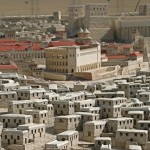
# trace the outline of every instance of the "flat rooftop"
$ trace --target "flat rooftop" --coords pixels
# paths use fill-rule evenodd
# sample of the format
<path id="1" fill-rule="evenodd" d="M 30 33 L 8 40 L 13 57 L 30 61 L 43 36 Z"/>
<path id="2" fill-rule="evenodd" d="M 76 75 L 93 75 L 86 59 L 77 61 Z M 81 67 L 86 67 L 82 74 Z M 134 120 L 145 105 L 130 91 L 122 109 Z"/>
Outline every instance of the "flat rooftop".
<path id="1" fill-rule="evenodd" d="M 18 104 L 31 103 L 35 103 L 44 102 L 48 102 L 48 100 L 46 99 L 33 99 L 29 100 L 21 100 L 15 101 L 11 101 L 12 104 Z"/>
<path id="2" fill-rule="evenodd" d="M 129 111 L 128 114 L 144 114 L 144 111 L 139 111 L 141 110 L 137 111 Z"/>
<path id="3" fill-rule="evenodd" d="M 58 116 L 54 118 L 77 118 L 82 116 L 80 115 L 67 115 L 65 116 Z"/>
<path id="4" fill-rule="evenodd" d="M 19 125 L 17 129 L 26 129 L 27 130 L 31 128 L 32 130 L 32 128 L 45 127 L 45 124 L 40 124 L 31 123 L 27 124 Z"/>
<path id="5" fill-rule="evenodd" d="M 109 118 L 108 120 L 118 121 L 131 120 L 132 119 L 133 121 L 133 118 L 126 117 L 122 117 L 120 118 Z"/>
<path id="6" fill-rule="evenodd" d="M 21 114 L 2 114 L 4 115 L 0 115 L 0 117 L 16 117 L 14 118 L 21 117 L 31 117 L 31 115 Z"/>
<path id="7" fill-rule="evenodd" d="M 46 144 L 46 147 L 50 147 L 48 146 L 50 145 L 58 147 L 68 144 L 69 144 L 69 141 L 59 141 L 55 140 L 55 141 L 50 142 Z"/>
<path id="8" fill-rule="evenodd" d="M 63 132 L 59 134 L 56 135 L 71 135 L 79 132 L 77 131 L 69 130 L 64 132 Z"/>
<path id="9" fill-rule="evenodd" d="M 111 138 L 109 137 L 96 137 L 95 140 L 107 140 L 111 141 Z"/>
<path id="10" fill-rule="evenodd" d="M 131 129 L 118 129 L 117 132 L 124 132 L 137 133 L 147 133 L 149 132 L 145 130 L 141 130 Z"/>
<path id="11" fill-rule="evenodd" d="M 99 121 L 91 121 L 84 123 L 87 124 L 92 124 L 97 125 L 104 124 L 108 121 L 97 120 Z"/>

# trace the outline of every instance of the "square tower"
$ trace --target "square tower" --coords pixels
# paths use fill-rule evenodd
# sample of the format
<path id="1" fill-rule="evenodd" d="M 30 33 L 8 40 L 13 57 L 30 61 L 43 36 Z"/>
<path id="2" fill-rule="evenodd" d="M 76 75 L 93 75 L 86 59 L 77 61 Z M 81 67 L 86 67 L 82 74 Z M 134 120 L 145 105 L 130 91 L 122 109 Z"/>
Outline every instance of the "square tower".
<path id="1" fill-rule="evenodd" d="M 90 16 L 88 17 L 97 16 L 104 16 L 108 15 L 108 4 L 106 3 L 99 3 L 95 4 L 90 4 L 86 5 L 85 10 L 85 16 Z"/>

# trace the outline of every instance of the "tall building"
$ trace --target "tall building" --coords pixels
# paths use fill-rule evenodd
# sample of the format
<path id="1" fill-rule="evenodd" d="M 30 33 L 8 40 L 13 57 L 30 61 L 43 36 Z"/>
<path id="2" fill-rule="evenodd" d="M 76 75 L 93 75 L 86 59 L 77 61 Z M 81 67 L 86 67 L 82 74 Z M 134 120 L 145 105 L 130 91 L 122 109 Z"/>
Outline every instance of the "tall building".
<path id="1" fill-rule="evenodd" d="M 47 48 L 46 51 L 46 70 L 55 73 L 68 74 L 76 72 L 81 72 L 90 70 L 95 69 L 97 69 L 101 67 L 101 47 L 99 43 L 95 42 L 88 46 L 66 46 L 57 47 Z"/>
<path id="2" fill-rule="evenodd" d="M 145 3 L 147 4 L 140 4 L 138 9 L 139 15 L 145 16 L 149 16 L 150 14 L 150 3 Z"/>
<path id="3" fill-rule="evenodd" d="M 135 35 L 137 31 L 143 36 L 145 37 L 149 37 L 150 35 L 150 22 L 149 17 L 143 17 L 145 18 L 138 16 L 130 16 L 128 17 L 123 17 L 116 20 L 115 19 L 115 24 L 117 39 L 118 39 L 124 42 L 133 42 L 134 40 Z"/>
<path id="4" fill-rule="evenodd" d="M 70 37 L 71 36 L 73 36 L 77 34 L 80 28 L 88 28 L 91 33 L 91 35 L 93 38 L 93 39 L 98 41 L 103 38 L 106 39 L 114 39 L 112 30 L 110 29 L 111 27 L 112 22 L 109 16 L 108 15 L 108 4 L 106 3 L 96 3 L 96 4 L 78 5 L 71 6 L 69 9 L 69 29 L 68 29 Z"/>
<path id="5" fill-rule="evenodd" d="M 82 19 L 85 15 L 85 6 L 83 5 L 72 5 L 74 6 L 70 6 L 69 9 L 69 28 L 68 26 L 69 34 L 72 35 L 73 35 L 77 32 L 78 28 L 79 28 L 83 25 L 81 25 L 82 23 Z"/>
<path id="6" fill-rule="evenodd" d="M 108 14 L 108 4 L 106 3 L 99 3 L 97 4 L 89 4 L 85 6 L 85 21 L 84 23 L 87 28 L 91 27 L 90 24 L 92 24 L 93 20 L 95 24 L 97 20 L 97 17 L 103 16 L 107 16 Z"/>

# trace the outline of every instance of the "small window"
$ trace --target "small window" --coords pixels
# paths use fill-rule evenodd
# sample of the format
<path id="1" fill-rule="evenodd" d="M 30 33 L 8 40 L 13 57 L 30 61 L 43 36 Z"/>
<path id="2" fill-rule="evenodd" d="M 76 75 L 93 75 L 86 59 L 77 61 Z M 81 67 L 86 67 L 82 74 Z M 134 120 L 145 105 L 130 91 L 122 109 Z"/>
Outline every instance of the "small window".
<path id="1" fill-rule="evenodd" d="M 63 122 L 63 120 L 61 119 L 59 119 L 59 122 Z"/>
<path id="2" fill-rule="evenodd" d="M 20 140 L 20 136 L 17 136 L 17 140 Z"/>
<path id="3" fill-rule="evenodd" d="M 88 136 L 91 136 L 91 132 L 88 132 Z"/>

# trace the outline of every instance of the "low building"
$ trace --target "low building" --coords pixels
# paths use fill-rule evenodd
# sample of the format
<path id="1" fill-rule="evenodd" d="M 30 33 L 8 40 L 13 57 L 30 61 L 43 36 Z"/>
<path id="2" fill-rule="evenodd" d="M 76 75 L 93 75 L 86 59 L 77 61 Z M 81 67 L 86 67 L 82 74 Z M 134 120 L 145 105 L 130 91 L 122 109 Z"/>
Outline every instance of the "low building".
<path id="1" fill-rule="evenodd" d="M 19 125 L 17 129 L 19 130 L 28 131 L 29 135 L 28 134 L 29 141 L 31 141 L 37 143 L 35 142 L 44 137 L 45 137 L 45 124 L 39 124 L 29 123 L 31 124 L 27 124 Z"/>
<path id="2" fill-rule="evenodd" d="M 70 92 L 63 95 L 60 95 L 60 100 L 71 101 L 76 101 L 85 100 L 85 92 L 81 91 L 77 92 Z"/>
<path id="3" fill-rule="evenodd" d="M 133 129 L 133 125 L 134 121 L 133 123 L 133 118 L 127 118 L 124 117 L 120 118 L 109 118 L 106 124 L 106 132 L 111 133 L 117 133 L 115 132 L 119 129 Z"/>
<path id="4" fill-rule="evenodd" d="M 142 130 L 147 130 L 148 132 L 148 142 L 150 139 L 150 129 L 149 131 L 150 125 L 150 121 L 148 120 L 139 120 L 137 123 L 137 129 Z"/>
<path id="5" fill-rule="evenodd" d="M 142 106 L 138 107 L 122 107 L 121 112 L 122 116 L 127 117 L 128 117 L 128 112 L 130 111 L 134 111 L 133 114 L 135 113 L 135 116 L 137 113 L 137 118 L 144 118 L 144 120 L 148 120 L 150 118 L 149 114 L 150 112 L 149 107 L 145 106 Z M 140 115 L 138 117 L 138 114 L 142 114 Z M 142 110 L 143 112 L 144 113 L 141 112 Z M 139 113 L 137 112 L 140 111 Z"/>
<path id="6" fill-rule="evenodd" d="M 108 118 L 121 117 L 121 109 L 122 105 L 126 103 L 126 98 L 120 97 L 116 97 L 118 98 L 102 98 L 96 99 L 96 106 L 98 106 L 102 107 L 102 113 L 100 114 L 101 116 L 101 118 Z"/>
<path id="7" fill-rule="evenodd" d="M 85 107 L 81 109 L 81 112 L 88 112 L 94 114 L 99 114 L 97 115 L 102 116 L 100 115 L 102 112 L 102 108 L 100 107 Z"/>
<path id="8" fill-rule="evenodd" d="M 69 141 L 69 148 L 71 149 L 72 148 L 76 148 L 78 145 L 79 138 L 79 134 L 78 131 L 69 130 L 58 134 L 57 135 L 57 140 L 60 141 Z"/>
<path id="9" fill-rule="evenodd" d="M 60 98 L 59 94 L 57 94 L 54 92 L 47 92 L 49 93 L 46 92 L 42 97 L 42 99 L 47 99 L 49 104 L 51 104 L 52 101 L 56 101 L 60 99 Z"/>
<path id="10" fill-rule="evenodd" d="M 101 136 L 101 135 L 104 131 L 105 129 L 106 121 L 98 120 L 99 121 L 94 121 L 86 122 L 83 126 L 83 137 L 84 141 L 90 142 L 94 142 L 95 138 Z"/>
<path id="11" fill-rule="evenodd" d="M 35 107 L 37 103 L 48 104 L 48 100 L 46 99 L 34 99 L 30 100 L 24 100 L 16 101 L 12 101 L 8 103 L 8 111 L 9 113 L 20 114 L 24 114 L 25 112 L 25 110 L 27 110 L 35 108 Z"/>
<path id="12" fill-rule="evenodd" d="M 81 115 L 82 120 L 83 124 L 86 122 L 92 121 L 96 121 L 97 120 L 98 122 L 99 118 L 99 114 L 92 113 L 88 112 L 77 112 L 74 114 Z"/>
<path id="13" fill-rule="evenodd" d="M 2 145 L 3 147 L 7 147 L 7 146 L 15 144 L 20 145 L 25 145 L 29 143 L 29 135 L 27 130 L 18 130 L 13 128 L 11 129 L 5 129 L 2 134 Z"/>
<path id="14" fill-rule="evenodd" d="M 97 99 L 98 98 L 112 98 L 121 97 L 125 97 L 125 95 L 124 91 L 108 92 L 95 91 L 94 93 Z"/>
<path id="15" fill-rule="evenodd" d="M 0 91 L 11 91 L 18 87 L 19 87 L 19 83 L 9 79 L 0 79 Z"/>
<path id="16" fill-rule="evenodd" d="M 99 137 L 95 138 L 94 146 L 95 150 L 101 150 L 99 149 L 103 150 L 108 149 L 106 150 L 111 150 L 111 138 L 107 137 Z"/>
<path id="17" fill-rule="evenodd" d="M 125 144 L 128 144 L 129 141 L 130 145 L 134 143 L 136 143 L 136 144 L 141 146 L 143 150 L 144 148 L 145 150 L 148 138 L 148 131 L 144 130 L 140 130 L 126 129 L 118 129 L 117 133 L 116 134 L 116 146 L 119 148 L 124 148 L 124 150 L 126 146 L 129 146 Z"/>
<path id="18" fill-rule="evenodd" d="M 16 64 L 15 63 L 11 61 L 11 57 L 9 55 L 2 53 L 0 53 L 0 71 L 4 73 L 6 72 L 6 73 L 10 72 L 8 73 L 12 72 L 17 73 L 18 72 L 18 68 Z"/>
<path id="19" fill-rule="evenodd" d="M 19 125 L 31 123 L 33 123 L 33 119 L 31 115 L 19 114 L 2 114 L 4 115 L 0 115 L 0 122 L 4 123 L 3 124 L 3 127 L 6 128 L 17 128 L 18 126 Z"/>
<path id="20" fill-rule="evenodd" d="M 69 141 L 64 140 L 66 141 L 59 141 L 55 140 L 55 141 L 50 142 L 45 145 L 45 150 L 56 150 L 57 149 L 62 150 L 66 149 L 64 150 L 69 150 L 70 149 L 69 146 Z"/>
<path id="21" fill-rule="evenodd" d="M 35 105 L 35 109 L 42 110 L 47 110 L 48 118 L 50 118 L 54 117 L 54 108 L 52 104 L 40 104 L 42 103 L 38 104 Z"/>
<path id="22" fill-rule="evenodd" d="M 82 108 L 91 107 L 95 106 L 95 99 L 87 99 L 89 100 L 86 100 L 82 101 L 84 100 L 79 101 L 75 101 L 74 104 L 75 112 L 80 112 Z"/>
<path id="23" fill-rule="evenodd" d="M 26 100 L 29 99 L 27 100 L 36 99 L 42 99 L 43 95 L 46 93 L 45 89 L 40 87 L 41 86 L 37 87 L 39 86 L 32 86 L 28 87 L 25 87 L 21 88 L 21 87 L 15 90 L 16 91 L 18 96 L 18 100 Z"/>
<path id="24" fill-rule="evenodd" d="M 27 84 L 27 77 L 26 76 L 21 74 L 15 73 L 11 72 L 13 73 L 1 73 L 0 75 L 0 79 L 5 79 L 14 80 L 17 84 L 18 82 L 20 86 L 26 86 Z"/>
<path id="25" fill-rule="evenodd" d="M 0 108 L 7 108 L 8 107 L 8 103 L 11 101 L 19 99 L 18 98 L 17 93 L 14 91 L 5 92 L 7 91 L 1 91 L 0 94 Z"/>
<path id="26" fill-rule="evenodd" d="M 133 127 L 136 128 L 137 128 L 137 124 L 139 120 L 144 120 L 144 111 L 129 111 L 128 114 L 129 117 L 133 118 Z"/>
<path id="27" fill-rule="evenodd" d="M 81 115 L 68 115 L 64 116 L 61 116 L 55 117 L 54 125 L 54 129 L 56 133 L 60 133 L 65 131 L 68 130 L 81 130 L 82 128 Z"/>
<path id="28" fill-rule="evenodd" d="M 33 123 L 40 123 L 43 124 L 41 123 L 46 124 L 48 123 L 48 111 L 46 110 L 35 110 L 31 109 L 33 110 L 25 110 L 25 112 L 24 113 L 28 115 L 31 115 L 33 118 Z"/>
<path id="29" fill-rule="evenodd" d="M 52 103 L 54 108 L 54 112 L 55 116 L 66 115 L 70 115 L 74 113 L 74 103 L 70 101 L 64 101 L 58 100 L 60 101 L 53 101 Z"/>

